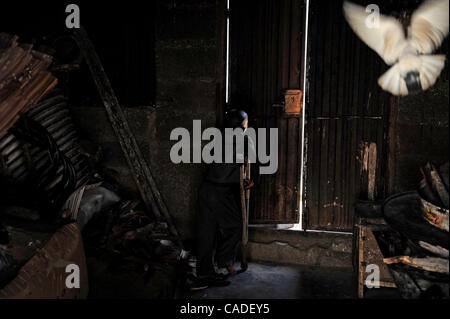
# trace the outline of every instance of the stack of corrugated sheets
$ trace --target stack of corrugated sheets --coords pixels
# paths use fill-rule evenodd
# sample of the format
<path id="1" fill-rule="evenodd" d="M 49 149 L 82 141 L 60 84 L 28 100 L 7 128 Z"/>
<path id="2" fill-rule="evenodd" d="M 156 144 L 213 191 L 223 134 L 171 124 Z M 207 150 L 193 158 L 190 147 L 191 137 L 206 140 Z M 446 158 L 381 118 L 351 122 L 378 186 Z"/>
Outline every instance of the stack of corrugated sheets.
<path id="1" fill-rule="evenodd" d="M 57 84 L 57 79 L 47 70 L 52 62 L 52 57 L 46 54 L 32 50 L 32 45 L 23 44 L 19 44 L 17 36 L 0 33 L 0 137 L 15 123 L 21 114 L 29 110 Z"/>

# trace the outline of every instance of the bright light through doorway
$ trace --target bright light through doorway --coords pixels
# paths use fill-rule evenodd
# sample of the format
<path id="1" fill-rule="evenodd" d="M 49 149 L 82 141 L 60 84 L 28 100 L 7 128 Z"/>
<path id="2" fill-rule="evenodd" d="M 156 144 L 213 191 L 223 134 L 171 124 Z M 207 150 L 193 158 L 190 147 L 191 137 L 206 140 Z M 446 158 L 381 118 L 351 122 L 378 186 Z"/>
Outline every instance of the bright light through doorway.
<path id="1" fill-rule="evenodd" d="M 230 17 L 229 13 L 230 5 L 230 0 L 227 0 L 227 12 L 226 33 L 226 80 L 225 78 L 226 86 L 226 103 L 228 104 L 229 100 L 229 96 L 230 80 L 229 76 L 230 72 L 230 43 Z"/>
<path id="2" fill-rule="evenodd" d="M 308 44 L 309 18 L 309 0 L 306 0 L 306 4 L 305 39 L 304 38 L 305 43 L 304 47 L 305 49 L 304 53 L 303 70 L 303 89 L 302 87 L 303 95 L 302 122 L 301 133 L 302 142 L 300 162 L 301 167 L 300 180 L 300 191 L 299 214 L 299 224 L 294 225 L 293 230 L 303 230 L 303 220 L 304 208 L 303 210 L 304 202 L 304 184 L 305 144 L 305 125 L 306 119 L 305 115 L 307 87 L 307 78 Z"/>

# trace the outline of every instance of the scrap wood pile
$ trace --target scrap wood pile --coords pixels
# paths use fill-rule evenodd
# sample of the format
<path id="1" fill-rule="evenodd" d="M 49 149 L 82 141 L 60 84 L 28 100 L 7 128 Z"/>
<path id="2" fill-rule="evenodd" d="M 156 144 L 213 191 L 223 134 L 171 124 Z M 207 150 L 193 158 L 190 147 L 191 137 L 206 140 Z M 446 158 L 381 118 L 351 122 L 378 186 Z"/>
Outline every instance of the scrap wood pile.
<path id="1" fill-rule="evenodd" d="M 384 261 L 387 264 L 403 297 L 408 298 L 449 298 L 449 175 L 449 163 L 444 164 L 439 169 L 429 162 L 421 171 L 423 177 L 416 191 L 399 194 L 391 197 L 384 202 L 383 211 L 386 221 L 395 231 L 381 234 L 378 239 L 385 246 Z"/>
<path id="2" fill-rule="evenodd" d="M 10 35 L 4 33 L 0 33 L 0 135 L 10 128 L 17 120 L 20 114 L 25 112 L 33 106 L 53 88 L 55 87 L 57 80 L 48 70 L 52 60 L 51 56 L 45 54 L 32 49 L 32 45 L 18 43 L 18 37 Z"/>

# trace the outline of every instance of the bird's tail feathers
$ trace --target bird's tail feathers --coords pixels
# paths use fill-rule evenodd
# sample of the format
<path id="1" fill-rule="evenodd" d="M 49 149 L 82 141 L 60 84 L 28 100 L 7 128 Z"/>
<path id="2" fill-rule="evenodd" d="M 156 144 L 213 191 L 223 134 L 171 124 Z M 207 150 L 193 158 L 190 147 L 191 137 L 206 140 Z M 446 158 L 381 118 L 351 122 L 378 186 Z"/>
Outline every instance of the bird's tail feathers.
<path id="1" fill-rule="evenodd" d="M 423 55 L 411 61 L 415 61 L 407 66 L 407 70 L 404 69 L 404 64 L 400 67 L 401 60 L 389 69 L 388 71 L 379 78 L 378 83 L 384 90 L 389 92 L 394 95 L 399 96 L 404 96 L 409 94 L 427 90 L 430 87 L 434 85 L 441 72 L 445 65 L 445 55 Z"/>
<path id="2" fill-rule="evenodd" d="M 393 66 L 385 73 L 379 78 L 378 83 L 382 89 L 389 92 L 394 95 L 399 96 L 399 95 L 403 96 L 408 94 L 408 89 L 407 89 L 405 81 L 402 79 L 399 65 L 398 63 Z"/>
<path id="3" fill-rule="evenodd" d="M 446 59 L 445 55 L 422 55 L 421 57 L 422 63 L 420 71 L 420 78 L 422 85 L 422 90 L 426 90 L 435 84 L 437 79 L 440 75 L 445 65 L 445 61 Z"/>

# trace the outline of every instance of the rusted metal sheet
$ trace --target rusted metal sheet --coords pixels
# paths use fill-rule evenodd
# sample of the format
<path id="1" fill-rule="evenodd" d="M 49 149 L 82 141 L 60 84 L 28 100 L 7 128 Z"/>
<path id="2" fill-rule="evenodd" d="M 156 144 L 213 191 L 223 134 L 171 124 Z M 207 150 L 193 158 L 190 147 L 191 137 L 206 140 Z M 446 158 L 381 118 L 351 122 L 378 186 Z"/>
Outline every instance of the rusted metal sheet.
<path id="1" fill-rule="evenodd" d="M 358 39 L 344 21 L 342 13 L 342 1 L 311 1 L 310 6 L 308 87 L 306 107 L 306 127 L 308 140 L 306 174 L 306 192 L 305 196 L 306 210 L 304 218 L 306 228 L 320 230 L 352 231 L 355 202 L 358 199 L 375 199 L 385 196 L 385 176 L 387 151 L 386 130 L 388 123 L 388 113 L 389 97 L 376 85 L 377 77 L 386 68 L 381 59 Z"/>
<path id="2" fill-rule="evenodd" d="M 52 57 L 48 55 L 32 50 L 32 46 L 19 44 L 17 36 L 0 33 L 0 137 L 16 122 L 20 114 L 27 111 L 33 106 L 53 88 L 57 84 L 57 79 L 47 70 L 52 61 Z"/>
<path id="3" fill-rule="evenodd" d="M 250 223 L 297 223 L 299 219 L 299 200 L 301 133 L 301 115 L 298 109 L 290 114 L 283 113 L 283 109 L 274 107 L 274 105 L 280 105 L 287 90 L 298 90 L 302 88 L 302 72 L 305 7 L 304 1 L 294 0 L 259 0 L 243 1 L 231 0 L 230 5 L 231 61 L 231 85 L 230 104 L 234 107 L 244 108 L 249 114 L 252 128 L 279 128 L 279 166 L 277 174 L 263 176 L 254 174 L 257 185 L 253 192 L 250 217 Z"/>
<path id="4" fill-rule="evenodd" d="M 89 290 L 88 283 L 88 276 L 82 239 L 80 231 L 76 223 L 72 223 L 64 226 L 56 232 L 42 249 L 37 251 L 35 255 L 21 268 L 16 278 L 0 290 L 0 299 L 4 298 L 11 299 L 75 299 L 86 298 Z M 80 271 L 80 284 L 79 288 L 68 288 L 66 285 L 66 279 L 70 273 L 66 273 L 66 266 L 70 264 L 74 264 L 78 266 Z"/>
<path id="5" fill-rule="evenodd" d="M 285 92 L 284 99 L 284 112 L 287 114 L 300 114 L 302 110 L 302 101 L 303 95 L 301 91 L 302 90 L 288 90 Z"/>

